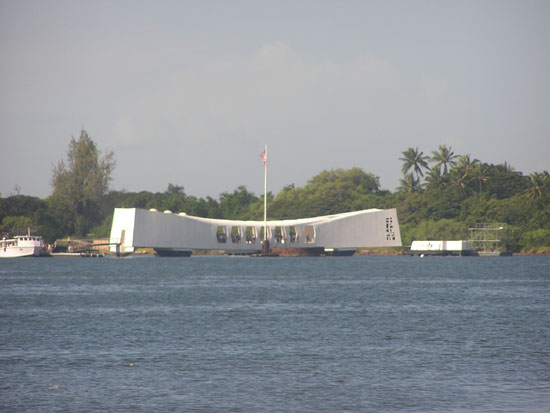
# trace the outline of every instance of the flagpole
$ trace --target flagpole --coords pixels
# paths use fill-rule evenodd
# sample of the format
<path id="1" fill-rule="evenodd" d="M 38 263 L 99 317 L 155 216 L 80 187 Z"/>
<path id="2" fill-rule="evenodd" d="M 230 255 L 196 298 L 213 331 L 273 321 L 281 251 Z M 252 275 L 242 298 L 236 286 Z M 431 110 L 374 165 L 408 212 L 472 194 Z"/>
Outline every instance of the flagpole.
<path id="1" fill-rule="evenodd" d="M 268 237 L 267 234 L 267 146 L 265 143 L 265 147 L 264 151 L 265 155 L 264 162 L 264 241 L 266 241 Z"/>

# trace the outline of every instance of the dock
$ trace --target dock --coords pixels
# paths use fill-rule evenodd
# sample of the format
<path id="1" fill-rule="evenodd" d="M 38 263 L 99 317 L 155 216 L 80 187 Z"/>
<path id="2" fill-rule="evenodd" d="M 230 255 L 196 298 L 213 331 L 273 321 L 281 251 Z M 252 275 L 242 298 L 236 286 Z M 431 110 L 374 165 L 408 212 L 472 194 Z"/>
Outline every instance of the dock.
<path id="1" fill-rule="evenodd" d="M 50 256 L 56 258 L 100 258 L 104 257 L 104 254 L 98 251 L 83 251 L 81 252 L 66 252 L 50 253 Z"/>

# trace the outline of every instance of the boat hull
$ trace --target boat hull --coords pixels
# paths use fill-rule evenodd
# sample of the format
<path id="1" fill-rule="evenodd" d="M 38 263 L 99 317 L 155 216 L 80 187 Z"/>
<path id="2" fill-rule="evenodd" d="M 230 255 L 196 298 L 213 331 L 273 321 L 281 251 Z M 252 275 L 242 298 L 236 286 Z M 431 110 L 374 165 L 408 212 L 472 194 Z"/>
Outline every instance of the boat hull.
<path id="1" fill-rule="evenodd" d="M 324 247 L 313 247 L 295 248 L 289 247 L 291 248 L 272 248 L 272 252 L 280 256 L 293 257 L 303 257 L 308 256 L 312 257 L 324 255 Z"/>
<path id="2" fill-rule="evenodd" d="M 155 248 L 154 250 L 156 255 L 160 257 L 190 257 L 192 254 L 192 250 L 187 250 L 169 249 Z"/>
<path id="3" fill-rule="evenodd" d="M 26 246 L 22 247 L 14 246 L 9 247 L 0 249 L 0 258 L 17 258 L 24 257 L 41 256 L 44 248 L 37 246 Z"/>

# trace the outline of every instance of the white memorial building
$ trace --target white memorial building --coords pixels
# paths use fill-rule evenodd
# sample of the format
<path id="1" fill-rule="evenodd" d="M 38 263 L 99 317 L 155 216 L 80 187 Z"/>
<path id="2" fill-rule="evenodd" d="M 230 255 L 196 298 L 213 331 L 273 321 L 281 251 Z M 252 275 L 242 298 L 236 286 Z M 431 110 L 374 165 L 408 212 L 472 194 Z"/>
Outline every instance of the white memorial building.
<path id="1" fill-rule="evenodd" d="M 402 246 L 396 209 L 373 209 L 309 218 L 273 221 L 245 221 L 203 218 L 180 213 L 132 208 L 115 208 L 110 236 L 111 250 L 119 254 L 133 253 L 138 248 L 152 248 L 161 256 L 188 256 L 195 250 L 222 250 L 229 254 L 254 254 L 261 251 L 265 231 L 272 253 L 283 256 L 322 255 L 353 255 L 357 248 L 382 247 L 398 247 Z"/>

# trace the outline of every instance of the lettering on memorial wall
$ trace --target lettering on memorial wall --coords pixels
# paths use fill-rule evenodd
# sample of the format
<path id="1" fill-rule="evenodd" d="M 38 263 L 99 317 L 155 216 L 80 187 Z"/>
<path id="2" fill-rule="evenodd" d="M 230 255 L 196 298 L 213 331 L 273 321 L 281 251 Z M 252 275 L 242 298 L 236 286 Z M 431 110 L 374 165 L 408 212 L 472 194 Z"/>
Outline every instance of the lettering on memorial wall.
<path id="1" fill-rule="evenodd" d="M 393 224 L 393 218 L 391 217 L 387 217 L 386 220 L 386 240 L 390 241 L 391 240 L 395 241 L 395 234 Z"/>

